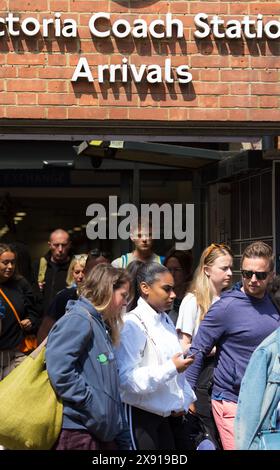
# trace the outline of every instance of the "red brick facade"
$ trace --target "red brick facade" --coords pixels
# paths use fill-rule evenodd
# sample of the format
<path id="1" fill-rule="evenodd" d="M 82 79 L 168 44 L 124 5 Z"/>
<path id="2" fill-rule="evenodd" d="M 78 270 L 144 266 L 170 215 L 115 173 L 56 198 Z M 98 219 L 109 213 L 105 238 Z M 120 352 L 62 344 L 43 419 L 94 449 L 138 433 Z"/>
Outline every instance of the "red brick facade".
<path id="1" fill-rule="evenodd" d="M 45 39 L 40 33 L 34 37 L 28 37 L 23 34 L 11 38 L 8 34 L 0 36 L 0 118 L 15 119 L 25 118 L 36 119 L 164 120 L 175 121 L 280 121 L 279 93 L 280 89 L 280 39 L 270 40 L 264 36 L 260 39 L 217 39 L 212 36 L 199 40 L 194 38 L 194 16 L 200 12 L 219 16 L 224 19 L 242 19 L 246 14 L 255 19 L 258 13 L 263 15 L 264 22 L 274 19 L 280 21 L 279 1 L 259 2 L 247 0 L 240 1 L 154 0 L 0 0 L 0 17 L 5 18 L 8 11 L 20 16 L 20 21 L 27 17 L 34 17 L 40 19 L 53 17 L 54 12 L 62 12 L 62 18 L 73 18 L 77 23 L 79 36 L 75 38 L 55 38 L 52 33 Z M 162 66 L 167 58 L 171 58 L 173 69 L 181 65 L 188 65 L 193 78 L 189 84 L 171 83 L 149 84 L 145 80 L 138 84 L 131 80 L 127 83 L 90 83 L 83 79 L 73 83 L 71 78 L 80 57 L 85 57 L 93 71 L 100 64 L 119 64 L 125 56 L 138 67 L 142 64 L 157 64 Z M 169 13 L 184 23 L 184 39 L 136 39 L 131 36 L 125 39 L 92 37 L 88 27 L 89 18 L 96 12 L 110 12 L 112 23 L 120 18 L 125 18 L 131 23 L 137 18 L 145 19 L 148 23 Z M 0 30 L 4 32 L 5 28 L 2 23 Z"/>

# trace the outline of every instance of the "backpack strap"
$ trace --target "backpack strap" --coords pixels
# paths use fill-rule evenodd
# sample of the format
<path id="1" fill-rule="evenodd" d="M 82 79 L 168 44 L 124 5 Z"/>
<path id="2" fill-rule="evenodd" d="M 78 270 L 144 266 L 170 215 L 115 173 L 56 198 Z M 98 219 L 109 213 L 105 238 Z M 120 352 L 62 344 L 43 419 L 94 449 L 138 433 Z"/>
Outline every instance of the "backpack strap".
<path id="1" fill-rule="evenodd" d="M 36 349 L 29 354 L 29 357 L 32 357 L 34 359 L 37 357 L 43 348 L 46 348 L 47 345 L 48 335 L 39 345 Z"/>
<path id="2" fill-rule="evenodd" d="M 121 256 L 121 266 L 122 268 L 126 268 L 128 265 L 130 261 L 129 258 L 129 253 L 127 253 Z"/>
<path id="3" fill-rule="evenodd" d="M 38 276 L 37 281 L 38 279 L 38 283 L 43 283 L 45 279 L 45 276 L 47 268 L 47 261 L 45 257 L 41 257 L 40 260 L 39 265 Z"/>
<path id="4" fill-rule="evenodd" d="M 156 347 L 156 344 L 152 337 L 151 337 L 145 324 L 143 320 L 135 313 L 132 314 L 139 320 L 139 321 L 143 327 L 146 335 L 152 342 Z"/>
<path id="5" fill-rule="evenodd" d="M 149 339 L 152 344 L 157 358 L 158 364 L 161 364 L 161 359 L 159 351 L 156 344 L 154 340 L 149 333 L 146 325 L 139 315 L 136 315 L 138 314 L 134 312 L 130 314 L 133 314 L 141 324 L 143 326 L 144 332 L 147 338 L 148 339 Z M 144 350 L 142 351 L 142 355 L 144 355 L 145 350 L 147 346 L 147 340 L 144 347 Z"/>

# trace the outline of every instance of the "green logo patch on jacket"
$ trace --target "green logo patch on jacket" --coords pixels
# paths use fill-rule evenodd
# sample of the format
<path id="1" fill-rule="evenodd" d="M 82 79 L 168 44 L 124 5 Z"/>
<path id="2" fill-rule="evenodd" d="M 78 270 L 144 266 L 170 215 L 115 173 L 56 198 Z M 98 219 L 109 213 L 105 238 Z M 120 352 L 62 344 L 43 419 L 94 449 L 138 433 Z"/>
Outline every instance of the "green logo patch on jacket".
<path id="1" fill-rule="evenodd" d="M 100 363 L 101 364 L 107 364 L 109 362 L 108 359 L 107 355 L 104 353 L 102 353 L 98 355 L 97 358 L 97 359 Z"/>

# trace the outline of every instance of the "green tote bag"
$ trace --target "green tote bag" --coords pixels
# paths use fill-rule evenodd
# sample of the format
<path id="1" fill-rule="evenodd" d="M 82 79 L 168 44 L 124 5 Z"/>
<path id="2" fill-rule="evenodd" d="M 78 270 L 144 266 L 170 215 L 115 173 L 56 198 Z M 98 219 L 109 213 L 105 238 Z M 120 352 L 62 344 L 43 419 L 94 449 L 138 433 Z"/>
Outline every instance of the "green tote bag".
<path id="1" fill-rule="evenodd" d="M 11 450 L 46 450 L 51 448 L 54 444 L 61 430 L 62 422 L 63 404 L 58 399 L 49 380 L 45 364 L 45 347 L 46 341 L 45 341 L 4 379 L 0 383 L 0 444 Z"/>

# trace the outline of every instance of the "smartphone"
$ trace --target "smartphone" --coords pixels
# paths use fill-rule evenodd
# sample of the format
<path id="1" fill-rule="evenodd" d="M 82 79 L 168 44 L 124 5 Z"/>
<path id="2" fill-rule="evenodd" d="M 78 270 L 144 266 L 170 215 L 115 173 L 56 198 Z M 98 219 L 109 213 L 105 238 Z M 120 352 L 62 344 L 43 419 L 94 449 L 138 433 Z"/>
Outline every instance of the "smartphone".
<path id="1" fill-rule="evenodd" d="M 192 352 L 190 355 L 189 350 L 183 353 L 183 355 L 184 359 L 188 358 L 192 358 L 196 356 L 199 352 L 203 352 L 202 351 L 201 349 L 196 350 L 198 351 Z"/>

